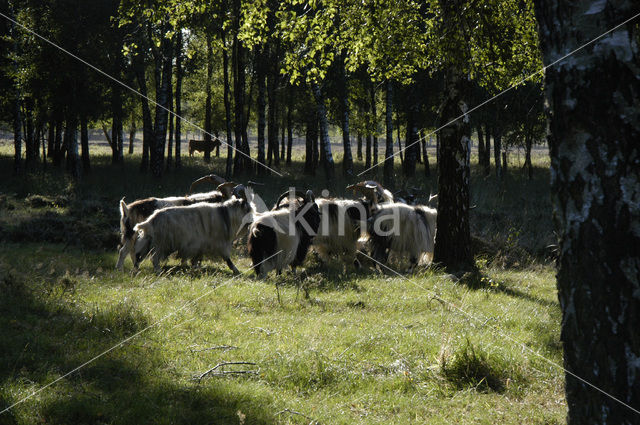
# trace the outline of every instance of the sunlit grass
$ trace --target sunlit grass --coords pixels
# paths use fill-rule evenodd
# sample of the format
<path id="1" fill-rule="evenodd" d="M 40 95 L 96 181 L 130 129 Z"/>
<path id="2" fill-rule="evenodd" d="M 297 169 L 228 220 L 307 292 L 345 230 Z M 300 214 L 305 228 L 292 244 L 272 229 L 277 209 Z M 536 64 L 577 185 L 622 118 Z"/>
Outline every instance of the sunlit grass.
<path id="1" fill-rule="evenodd" d="M 379 275 L 372 271 L 343 270 L 338 260 L 328 268 L 319 265 L 311 254 L 302 274 L 255 280 L 244 248 L 239 243 L 234 261 L 246 274 L 234 279 L 224 263 L 205 262 L 201 269 L 184 268 L 171 259 L 158 277 L 146 261 L 135 275 L 127 258 L 125 273 L 115 272 L 119 199 L 183 194 L 194 179 L 209 172 L 224 174 L 224 157 L 205 164 L 201 158 L 184 158 L 181 172 L 168 171 L 160 181 L 138 171 L 139 156 L 127 157 L 124 165 L 111 166 L 108 149 L 95 149 L 92 173 L 77 183 L 52 166 L 19 178 L 11 176 L 10 148 L 0 147 L 0 176 L 5 183 L 0 196 L 0 225 L 3 241 L 0 252 L 0 327 L 3 331 L 0 358 L 0 409 L 21 399 L 151 324 L 142 334 L 0 416 L 0 424 L 137 423 L 260 423 L 305 424 L 313 420 L 330 424 L 447 423 L 564 423 L 564 373 L 518 343 L 561 365 L 560 316 L 552 267 L 547 263 L 545 247 L 552 238 L 545 156 L 534 156 L 536 167 L 533 182 L 514 167 L 503 182 L 483 175 L 474 167 L 472 175 L 472 233 L 487 244 L 476 260 L 481 273 L 472 283 L 426 268 L 406 278 Z M 255 189 L 269 204 L 292 183 L 319 191 L 326 187 L 321 169 L 316 177 L 302 175 L 302 156 L 297 150 L 292 168 L 280 168 L 285 177 L 268 176 Z M 245 369 L 254 373 L 205 377 L 199 382 L 193 378 L 219 363 L 245 360 L 256 365 L 226 366 L 225 371 Z M 435 169 L 432 157 L 432 178 L 423 178 L 421 165 L 416 178 L 405 182 L 398 173 L 397 186 L 435 188 Z M 341 195 L 348 180 L 342 177 L 337 163 L 337 180 L 330 193 Z M 280 284 L 280 300 L 276 297 L 276 281 Z"/>

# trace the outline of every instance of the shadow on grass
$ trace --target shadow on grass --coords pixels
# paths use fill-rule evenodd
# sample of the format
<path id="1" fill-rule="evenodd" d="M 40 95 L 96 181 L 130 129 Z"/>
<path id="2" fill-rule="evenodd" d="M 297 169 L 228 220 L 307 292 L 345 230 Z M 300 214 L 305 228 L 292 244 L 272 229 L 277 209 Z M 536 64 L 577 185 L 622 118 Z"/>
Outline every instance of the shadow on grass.
<path id="1" fill-rule="evenodd" d="M 534 296 L 530 294 L 508 285 L 503 282 L 495 281 L 484 274 L 479 270 L 472 272 L 466 273 L 461 277 L 459 282 L 471 289 L 476 290 L 488 290 L 501 293 L 513 297 L 518 298 L 535 303 L 541 306 L 555 308 L 559 307 L 558 303 Z"/>
<path id="2" fill-rule="evenodd" d="M 238 423 L 238 410 L 245 414 L 250 423 L 264 424 L 273 422 L 272 413 L 265 410 L 270 401 L 256 395 L 233 393 L 226 384 L 193 384 L 164 371 L 167 367 L 160 348 L 145 344 L 145 336 L 141 335 L 90 364 L 0 416 L 0 424 L 28 424 L 38 422 L 53 424 L 111 424 L 167 423 L 182 424 Z M 0 410 L 38 389 L 114 345 L 126 337 L 149 325 L 149 321 L 134 302 L 127 301 L 105 308 L 81 309 L 46 295 L 37 285 L 23 281 L 13 273 L 2 270 L 0 282 L 0 327 L 3 331 L 0 355 Z"/>

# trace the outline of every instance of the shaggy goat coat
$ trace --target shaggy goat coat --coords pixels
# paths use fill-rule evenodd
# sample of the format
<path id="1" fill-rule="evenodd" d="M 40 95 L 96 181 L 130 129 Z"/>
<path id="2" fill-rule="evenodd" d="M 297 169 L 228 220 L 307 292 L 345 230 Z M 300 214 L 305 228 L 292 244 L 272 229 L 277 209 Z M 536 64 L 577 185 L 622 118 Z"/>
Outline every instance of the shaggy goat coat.
<path id="1" fill-rule="evenodd" d="M 369 201 L 359 200 L 335 199 L 318 198 L 316 202 L 321 212 L 321 223 L 317 234 L 313 240 L 313 248 L 323 261 L 327 261 L 330 255 L 342 256 L 345 263 L 354 263 L 358 268 L 359 264 L 355 259 L 358 246 L 358 239 L 366 230 L 366 223 L 371 214 L 371 207 Z"/>
<path id="2" fill-rule="evenodd" d="M 266 212 L 257 216 L 249 229 L 248 249 L 257 277 L 263 277 L 270 271 L 274 269 L 279 273 L 289 264 L 295 272 L 295 268 L 303 263 L 314 236 L 318 230 L 320 222 L 320 213 L 315 202 L 308 202 L 299 206 L 296 210 L 284 209 Z M 302 218 L 296 222 L 292 217 Z"/>
<path id="3" fill-rule="evenodd" d="M 125 257 L 130 254 L 133 263 L 136 264 L 134 245 L 137 236 L 135 231 L 133 230 L 135 225 L 144 221 L 155 211 L 167 207 L 192 205 L 199 202 L 218 203 L 230 198 L 219 191 L 215 190 L 204 193 L 199 193 L 188 196 L 159 198 L 154 197 L 145 199 L 137 200 L 129 204 L 124 203 L 124 197 L 119 203 L 120 215 L 121 246 L 119 250 L 119 257 L 116 266 L 116 270 L 123 270 Z"/>
<path id="4" fill-rule="evenodd" d="M 369 221 L 368 226 L 369 239 L 372 251 L 372 257 L 378 261 L 383 262 L 387 260 L 389 253 L 393 253 L 401 257 L 408 257 L 413 270 L 420 260 L 430 261 L 434 248 L 436 229 L 437 210 L 424 206 L 412 206 L 400 203 L 380 204 Z"/>
<path id="5" fill-rule="evenodd" d="M 135 244 L 136 260 L 140 259 L 150 252 L 155 270 L 159 271 L 159 263 L 176 251 L 178 258 L 198 260 L 204 256 L 212 258 L 220 257 L 225 260 L 234 273 L 239 272 L 230 259 L 233 240 L 243 225 L 250 221 L 253 210 L 249 202 L 243 199 L 233 198 L 220 204 L 199 203 L 189 206 L 168 207 L 155 212 L 145 221 L 136 225 L 133 229 L 140 234 Z"/>

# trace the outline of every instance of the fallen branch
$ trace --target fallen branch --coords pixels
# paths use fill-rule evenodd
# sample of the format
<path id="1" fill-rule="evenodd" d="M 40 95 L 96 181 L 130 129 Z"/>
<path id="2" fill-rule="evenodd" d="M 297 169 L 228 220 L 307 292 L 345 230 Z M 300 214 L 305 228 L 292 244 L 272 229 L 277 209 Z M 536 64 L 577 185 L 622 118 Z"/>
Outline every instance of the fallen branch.
<path id="1" fill-rule="evenodd" d="M 207 375 L 218 376 L 229 375 L 252 374 L 258 374 L 258 371 L 254 370 L 222 371 L 216 371 L 220 368 L 230 365 L 251 365 L 255 366 L 258 364 L 251 362 L 222 362 L 210 369 L 193 378 L 199 382 Z"/>

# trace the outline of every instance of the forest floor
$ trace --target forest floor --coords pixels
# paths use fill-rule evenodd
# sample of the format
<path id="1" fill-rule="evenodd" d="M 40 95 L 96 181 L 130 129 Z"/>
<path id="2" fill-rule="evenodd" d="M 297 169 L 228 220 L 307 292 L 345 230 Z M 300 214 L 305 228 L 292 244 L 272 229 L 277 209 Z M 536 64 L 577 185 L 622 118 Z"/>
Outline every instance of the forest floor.
<path id="1" fill-rule="evenodd" d="M 546 360 L 563 364 L 559 335 L 561 315 L 555 288 L 547 157 L 536 155 L 533 181 L 514 166 L 503 182 L 472 169 L 471 220 L 479 276 L 461 279 L 429 267 L 403 277 L 381 275 L 373 270 L 344 270 L 338 261 L 325 268 L 311 254 L 304 270 L 297 278 L 286 272 L 280 279 L 280 302 L 275 292 L 276 277 L 256 280 L 241 242 L 233 262 L 245 273 L 235 279 L 223 262 L 207 262 L 199 269 L 184 268 L 171 259 L 159 277 L 147 261 L 135 275 L 127 258 L 124 274 L 114 270 L 118 240 L 118 199 L 185 194 L 192 180 L 211 171 L 223 175 L 223 159 L 205 165 L 201 158 L 183 158 L 183 169 L 156 180 L 137 171 L 139 156 L 127 157 L 124 165 L 113 166 L 104 150 L 92 157 L 92 172 L 77 184 L 52 166 L 21 178 L 13 178 L 10 148 L 0 148 L 0 304 L 0 409 L 30 397 L 0 416 L 0 424 L 138 424 L 142 423 L 191 424 L 237 424 L 468 423 L 549 424 L 565 422 L 564 373 Z M 319 193 L 323 186 L 322 171 L 315 177 L 302 176 L 302 164 L 296 160 L 284 177 L 270 176 L 254 189 L 270 204 L 292 184 Z M 397 181 L 398 185 L 436 192 L 435 177 L 418 176 L 410 181 Z M 330 194 L 344 195 L 345 180 L 338 179 Z M 56 383 L 57 379 L 112 347 L 108 352 Z M 393 263 L 400 271 L 407 265 Z M 199 376 L 218 365 L 209 375 Z"/>

